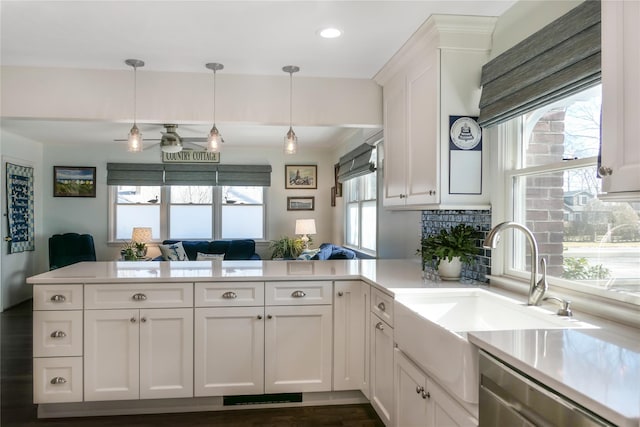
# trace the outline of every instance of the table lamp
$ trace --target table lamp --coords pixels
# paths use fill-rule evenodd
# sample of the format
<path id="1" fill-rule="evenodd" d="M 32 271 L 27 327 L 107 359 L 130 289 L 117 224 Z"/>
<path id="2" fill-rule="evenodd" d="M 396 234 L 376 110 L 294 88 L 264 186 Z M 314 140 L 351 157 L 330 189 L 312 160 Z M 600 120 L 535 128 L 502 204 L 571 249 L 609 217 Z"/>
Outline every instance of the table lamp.
<path id="1" fill-rule="evenodd" d="M 308 245 L 309 239 L 308 234 L 316 234 L 316 230 L 315 219 L 297 219 L 295 229 L 295 234 L 299 234 L 302 235 L 301 239 L 304 244 L 304 249 L 308 249 Z"/>
<path id="2" fill-rule="evenodd" d="M 134 227 L 132 233 L 132 240 L 136 246 L 137 254 L 139 256 L 145 256 L 147 251 L 146 244 L 147 243 L 152 240 L 152 227 Z"/>

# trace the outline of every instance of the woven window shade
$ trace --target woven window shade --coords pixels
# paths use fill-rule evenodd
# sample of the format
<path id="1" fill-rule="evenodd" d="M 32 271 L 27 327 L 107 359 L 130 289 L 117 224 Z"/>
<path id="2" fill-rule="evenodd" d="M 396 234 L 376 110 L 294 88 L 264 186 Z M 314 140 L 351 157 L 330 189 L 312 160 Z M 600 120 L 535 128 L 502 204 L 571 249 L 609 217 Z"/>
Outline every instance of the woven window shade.
<path id="1" fill-rule="evenodd" d="M 271 182 L 271 173 L 272 169 L 271 165 L 218 165 L 218 185 L 233 186 L 270 186 Z"/>
<path id="2" fill-rule="evenodd" d="M 493 126 L 598 84 L 601 76 L 601 15 L 600 0 L 587 0 L 586 1 L 497 57 L 483 66 L 481 79 L 482 93 L 480 104 L 479 124 L 484 127 Z"/>
<path id="3" fill-rule="evenodd" d="M 206 164 L 183 164 L 177 163 L 175 164 L 164 164 L 165 176 L 165 185 L 181 185 L 188 186 L 190 185 L 215 186 L 217 182 L 217 171 L 218 165 Z"/>
<path id="4" fill-rule="evenodd" d="M 133 163 L 107 163 L 107 185 L 124 185 L 147 186 L 158 186 L 163 184 L 163 164 Z"/>
<path id="5" fill-rule="evenodd" d="M 371 163 L 371 154 L 374 148 L 374 147 L 368 144 L 364 143 L 340 158 L 339 163 L 338 181 L 343 182 L 347 180 L 373 172 L 376 170 L 375 164 Z"/>

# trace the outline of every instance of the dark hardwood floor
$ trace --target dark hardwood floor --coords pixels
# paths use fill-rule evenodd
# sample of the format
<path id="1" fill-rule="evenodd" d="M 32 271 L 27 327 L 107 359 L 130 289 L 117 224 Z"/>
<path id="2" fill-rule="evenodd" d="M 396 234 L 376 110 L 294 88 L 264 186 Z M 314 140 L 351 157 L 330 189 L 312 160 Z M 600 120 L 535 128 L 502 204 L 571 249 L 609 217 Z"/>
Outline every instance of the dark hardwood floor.
<path id="1" fill-rule="evenodd" d="M 36 406 L 32 404 L 32 302 L 27 301 L 0 314 L 1 340 L 1 384 L 0 397 L 1 403 L 0 424 L 3 427 L 58 426 L 81 427 L 115 426 L 122 427 L 154 427 L 171 426 L 179 427 L 202 426 L 228 427 L 257 426 L 271 427 L 280 426 L 363 426 L 373 426 L 380 427 L 385 426 L 369 404 L 351 405 L 263 409 L 254 409 L 173 414 L 167 414 L 55 419 L 39 420 L 36 416 Z"/>

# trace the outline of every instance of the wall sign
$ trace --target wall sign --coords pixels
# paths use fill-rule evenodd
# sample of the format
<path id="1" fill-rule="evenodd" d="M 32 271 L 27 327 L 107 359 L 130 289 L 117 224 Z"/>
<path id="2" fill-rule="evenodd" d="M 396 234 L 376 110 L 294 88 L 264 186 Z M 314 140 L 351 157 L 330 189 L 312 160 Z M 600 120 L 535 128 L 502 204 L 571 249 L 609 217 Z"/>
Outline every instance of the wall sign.
<path id="1" fill-rule="evenodd" d="M 449 194 L 482 194 L 482 130 L 476 121 L 478 117 L 460 116 L 449 116 L 449 134 L 450 138 L 449 149 Z"/>
<path id="2" fill-rule="evenodd" d="M 220 153 L 209 152 L 204 150 L 194 150 L 184 149 L 176 153 L 170 153 L 162 152 L 162 162 L 165 163 L 220 163 Z"/>
<path id="3" fill-rule="evenodd" d="M 6 178 L 7 210 L 8 228 L 11 239 L 9 243 L 9 253 L 14 253 L 26 251 L 32 251 L 35 249 L 34 238 L 34 207 L 33 168 L 14 164 L 6 162 Z"/>

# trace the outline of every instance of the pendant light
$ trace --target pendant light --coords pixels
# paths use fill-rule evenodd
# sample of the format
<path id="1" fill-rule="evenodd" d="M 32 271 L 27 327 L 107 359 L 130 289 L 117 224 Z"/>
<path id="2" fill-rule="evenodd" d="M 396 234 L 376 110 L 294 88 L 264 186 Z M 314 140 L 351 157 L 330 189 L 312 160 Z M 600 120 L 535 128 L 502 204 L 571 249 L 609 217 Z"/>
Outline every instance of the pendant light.
<path id="1" fill-rule="evenodd" d="M 216 72 L 224 68 L 223 64 L 217 63 L 206 63 L 206 68 L 213 71 L 213 125 L 207 138 L 207 151 L 216 153 L 221 151 L 221 144 L 224 142 L 221 135 L 218 130 L 215 123 L 216 111 Z"/>
<path id="2" fill-rule="evenodd" d="M 144 62 L 140 60 L 136 59 L 128 59 L 124 61 L 126 65 L 133 67 L 134 71 L 134 122 L 128 136 L 128 151 L 133 152 L 141 152 L 143 148 L 143 140 L 142 135 L 139 130 L 137 126 L 136 120 L 137 100 L 137 68 L 144 66 Z"/>
<path id="3" fill-rule="evenodd" d="M 298 142 L 295 133 L 292 128 L 292 94 L 293 96 L 292 77 L 293 73 L 297 72 L 301 69 L 297 66 L 290 65 L 283 67 L 283 71 L 290 74 L 290 127 L 284 139 L 284 150 L 285 154 L 295 154 L 297 151 Z"/>

